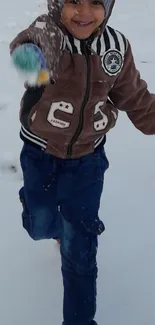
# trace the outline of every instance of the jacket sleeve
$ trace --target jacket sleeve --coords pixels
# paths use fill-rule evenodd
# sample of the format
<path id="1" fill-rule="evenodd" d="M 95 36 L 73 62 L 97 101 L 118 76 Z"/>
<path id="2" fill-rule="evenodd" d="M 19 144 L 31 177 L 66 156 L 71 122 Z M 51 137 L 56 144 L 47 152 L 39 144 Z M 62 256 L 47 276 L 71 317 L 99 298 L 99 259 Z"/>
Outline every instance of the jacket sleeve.
<path id="1" fill-rule="evenodd" d="M 19 45 L 26 43 L 32 43 L 38 46 L 42 51 L 45 57 L 47 65 L 47 69 L 48 69 L 54 74 L 57 69 L 63 46 L 64 36 L 62 32 L 53 20 L 47 15 L 42 15 L 37 18 L 28 28 L 19 33 L 11 43 L 10 46 L 10 52 L 12 53 L 15 48 Z"/>
<path id="2" fill-rule="evenodd" d="M 138 129 L 143 133 L 148 135 L 155 134 L 155 95 L 150 93 L 147 88 L 146 82 L 140 78 L 140 74 L 137 70 L 135 66 L 134 60 L 130 44 L 128 42 L 128 47 L 124 59 L 124 64 L 122 70 L 120 74 L 116 80 L 109 94 L 110 98 L 116 107 L 120 110 L 126 112 L 129 118 L 135 126 Z"/>

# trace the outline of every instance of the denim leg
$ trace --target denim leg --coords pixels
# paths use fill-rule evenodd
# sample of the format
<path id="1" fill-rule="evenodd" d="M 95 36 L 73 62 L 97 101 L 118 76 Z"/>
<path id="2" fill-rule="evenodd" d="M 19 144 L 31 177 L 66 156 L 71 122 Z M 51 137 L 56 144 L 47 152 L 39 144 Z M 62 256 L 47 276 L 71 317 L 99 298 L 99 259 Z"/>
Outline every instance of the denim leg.
<path id="1" fill-rule="evenodd" d="M 99 153 L 90 155 L 76 162 L 68 163 L 68 171 L 67 168 L 67 164 L 64 168 L 60 183 L 59 194 L 61 197 L 61 212 L 63 216 L 63 233 L 61 241 L 62 270 L 64 289 L 64 300 L 63 307 L 64 325 L 89 325 L 94 323 L 94 318 L 96 310 L 96 290 L 97 268 L 96 258 L 97 252 L 98 242 L 97 238 L 104 230 L 103 222 L 99 219 L 98 214 L 100 203 L 100 199 L 103 186 L 103 178 L 105 170 L 108 168 L 108 163 L 106 158 L 102 152 L 102 155 Z"/>
<path id="2" fill-rule="evenodd" d="M 76 325 L 89 325 L 93 319 L 95 315 L 96 307 L 96 290 L 97 268 L 96 260 L 97 246 L 97 235 L 88 233 L 83 229 L 78 228 L 70 225 L 67 221 L 64 220 L 64 236 L 63 240 L 61 244 L 62 266 L 62 270 L 64 289 L 64 303 L 63 307 L 64 317 L 64 324 L 67 325 L 75 324 Z"/>
<path id="3" fill-rule="evenodd" d="M 46 153 L 42 152 L 35 148 L 30 145 L 24 145 L 23 149 L 21 153 L 21 164 L 23 172 L 24 182 L 24 186 L 19 192 L 20 199 L 23 205 L 23 211 L 22 216 L 23 226 L 27 231 L 30 236 L 35 240 L 54 238 L 60 238 L 62 229 L 62 219 L 61 215 L 58 210 L 57 197 L 57 184 L 55 164 L 51 156 L 47 155 Z"/>

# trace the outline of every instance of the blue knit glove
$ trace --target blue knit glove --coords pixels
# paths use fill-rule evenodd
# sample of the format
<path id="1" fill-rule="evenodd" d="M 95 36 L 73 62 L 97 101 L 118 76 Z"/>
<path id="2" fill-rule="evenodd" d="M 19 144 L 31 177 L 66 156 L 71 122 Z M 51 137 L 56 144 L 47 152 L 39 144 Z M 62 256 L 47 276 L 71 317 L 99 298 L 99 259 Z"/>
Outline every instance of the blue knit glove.
<path id="1" fill-rule="evenodd" d="M 39 47 L 38 47 L 34 44 L 30 43 L 26 43 L 16 47 L 11 56 L 13 64 L 18 71 L 24 78 L 29 84 L 40 84 L 40 85 L 48 82 L 49 80 L 49 73 L 46 68 L 46 63 L 45 58 L 42 52 Z"/>

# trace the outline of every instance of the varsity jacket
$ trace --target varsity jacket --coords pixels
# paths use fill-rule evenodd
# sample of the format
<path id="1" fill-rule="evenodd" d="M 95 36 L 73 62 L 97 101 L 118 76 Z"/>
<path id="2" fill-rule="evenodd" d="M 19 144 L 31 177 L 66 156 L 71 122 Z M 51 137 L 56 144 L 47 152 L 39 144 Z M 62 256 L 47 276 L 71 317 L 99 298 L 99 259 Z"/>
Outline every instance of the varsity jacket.
<path id="1" fill-rule="evenodd" d="M 109 18 L 114 4 L 113 0 L 107 9 L 107 15 L 100 29 L 96 32 L 88 40 L 79 40 L 75 38 L 66 31 L 60 20 L 61 7 L 56 0 L 48 0 L 48 7 L 49 11 L 47 15 L 43 15 L 39 17 L 25 30 L 19 33 L 10 45 L 11 52 L 20 44 L 31 42 L 39 46 L 44 54 L 51 77 L 51 83 L 39 87 L 31 88 L 26 91 L 21 101 L 20 120 L 22 124 L 21 131 L 21 136 L 24 141 L 28 141 L 37 145 L 47 152 L 61 158 L 78 158 L 92 152 L 103 140 L 108 131 L 115 126 L 118 116 L 118 110 L 125 111 L 136 128 L 146 134 L 155 134 L 155 95 L 149 93 L 146 82 L 141 79 L 135 65 L 130 44 L 123 34 L 107 25 L 108 18 Z"/>

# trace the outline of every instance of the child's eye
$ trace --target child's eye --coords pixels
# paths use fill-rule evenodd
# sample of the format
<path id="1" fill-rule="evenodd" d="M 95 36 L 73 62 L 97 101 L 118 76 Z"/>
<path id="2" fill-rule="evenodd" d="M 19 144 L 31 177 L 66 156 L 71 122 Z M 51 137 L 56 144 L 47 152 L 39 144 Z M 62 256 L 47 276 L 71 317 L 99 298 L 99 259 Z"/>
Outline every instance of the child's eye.
<path id="1" fill-rule="evenodd" d="M 103 6 L 103 2 L 100 0 L 93 0 L 92 3 L 94 5 L 99 6 Z"/>
<path id="2" fill-rule="evenodd" d="M 78 0 L 69 0 L 68 2 L 72 4 L 78 4 L 82 1 Z"/>
<path id="3" fill-rule="evenodd" d="M 103 6 L 103 4 L 102 0 L 92 0 L 92 2 L 91 3 L 96 6 Z M 83 2 L 82 0 L 68 0 L 68 3 L 75 4 L 75 5 L 79 4 Z"/>
<path id="4" fill-rule="evenodd" d="M 92 0 L 92 4 L 96 6 L 103 6 L 103 4 L 102 0 Z M 82 3 L 82 0 L 68 0 L 69 3 L 77 5 L 75 4 L 78 4 Z"/>

